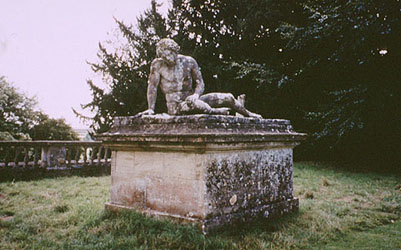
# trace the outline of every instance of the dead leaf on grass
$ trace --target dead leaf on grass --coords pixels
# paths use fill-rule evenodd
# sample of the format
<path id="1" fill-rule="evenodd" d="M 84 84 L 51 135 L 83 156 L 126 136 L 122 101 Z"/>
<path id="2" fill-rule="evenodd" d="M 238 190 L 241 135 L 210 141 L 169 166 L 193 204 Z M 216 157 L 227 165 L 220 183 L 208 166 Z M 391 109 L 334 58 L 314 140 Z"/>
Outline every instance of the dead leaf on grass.
<path id="1" fill-rule="evenodd" d="M 314 193 L 312 191 L 309 191 L 305 192 L 305 198 L 309 199 L 313 199 L 314 197 Z"/>

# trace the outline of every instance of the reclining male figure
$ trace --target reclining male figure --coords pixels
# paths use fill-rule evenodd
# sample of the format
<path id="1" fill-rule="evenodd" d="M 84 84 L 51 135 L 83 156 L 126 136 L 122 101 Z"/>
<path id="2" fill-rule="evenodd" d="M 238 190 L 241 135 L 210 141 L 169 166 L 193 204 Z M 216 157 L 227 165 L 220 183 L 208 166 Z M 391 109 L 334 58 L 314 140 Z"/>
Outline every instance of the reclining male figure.
<path id="1" fill-rule="evenodd" d="M 166 98 L 168 114 L 173 115 L 194 114 L 198 113 L 205 114 L 213 114 L 228 115 L 230 109 L 247 117 L 263 118 L 260 115 L 250 112 L 230 93 L 211 93 L 203 95 L 204 87 L 203 79 L 197 62 L 191 57 L 178 54 L 180 48 L 178 44 L 171 39 L 166 38 L 159 41 L 156 46 L 156 51 L 158 58 L 154 59 L 151 64 L 150 75 L 148 81 L 147 97 L 148 109 L 137 114 L 138 116 L 154 114 L 157 92 L 157 88 L 159 84 Z"/>

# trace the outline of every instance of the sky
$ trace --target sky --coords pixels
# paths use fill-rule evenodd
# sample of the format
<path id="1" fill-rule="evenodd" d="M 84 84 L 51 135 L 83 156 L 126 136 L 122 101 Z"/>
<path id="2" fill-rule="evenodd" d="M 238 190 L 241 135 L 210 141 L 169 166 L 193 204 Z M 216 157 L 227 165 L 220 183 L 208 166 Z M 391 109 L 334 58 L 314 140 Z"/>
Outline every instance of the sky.
<path id="1" fill-rule="evenodd" d="M 87 62 L 97 62 L 98 43 L 113 38 L 113 32 L 118 28 L 113 17 L 128 24 L 135 24 L 137 16 L 150 7 L 150 0 L 0 0 L 0 76 L 5 76 L 8 82 L 30 97 L 36 96 L 38 103 L 38 107 L 52 118 L 64 118 L 74 128 L 86 128 L 88 124 L 83 124 L 73 113 L 72 108 L 80 110 L 80 105 L 91 101 L 91 94 L 86 79 L 102 80 L 92 72 Z M 165 13 L 168 6 L 167 0 L 159 0 L 163 5 L 160 10 Z"/>

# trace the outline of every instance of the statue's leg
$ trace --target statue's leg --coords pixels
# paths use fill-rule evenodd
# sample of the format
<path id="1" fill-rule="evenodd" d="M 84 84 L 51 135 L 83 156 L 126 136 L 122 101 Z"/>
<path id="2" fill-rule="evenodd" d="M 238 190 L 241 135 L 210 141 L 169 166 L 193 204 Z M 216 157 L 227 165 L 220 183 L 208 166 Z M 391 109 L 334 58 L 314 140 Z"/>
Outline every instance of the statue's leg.
<path id="1" fill-rule="evenodd" d="M 224 115 L 228 115 L 230 109 L 226 108 L 214 108 L 212 107 L 208 104 L 199 99 L 194 102 L 185 101 L 180 104 L 180 107 L 181 113 L 187 114 L 190 113 L 198 113 L 209 114 Z"/>
<path id="2" fill-rule="evenodd" d="M 234 111 L 239 113 L 247 117 L 263 118 L 259 115 L 251 112 L 246 109 L 239 101 L 235 99 L 233 95 L 229 93 L 210 93 L 204 95 L 200 97 L 200 100 L 210 105 L 210 106 L 215 108 L 220 107 L 226 107 L 230 108 Z"/>

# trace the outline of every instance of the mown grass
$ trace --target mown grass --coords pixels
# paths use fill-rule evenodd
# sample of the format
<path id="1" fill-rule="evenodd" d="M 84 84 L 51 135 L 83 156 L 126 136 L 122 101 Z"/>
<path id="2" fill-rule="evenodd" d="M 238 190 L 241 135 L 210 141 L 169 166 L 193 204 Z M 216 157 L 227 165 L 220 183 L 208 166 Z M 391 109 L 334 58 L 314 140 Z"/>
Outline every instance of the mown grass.
<path id="1" fill-rule="evenodd" d="M 252 224 L 231 226 L 204 236 L 198 228 L 189 224 L 179 224 L 168 221 L 159 221 L 133 212 L 113 213 L 104 210 L 104 203 L 108 200 L 109 194 L 110 176 L 96 177 L 81 177 L 77 176 L 13 182 L 0 182 L 0 249 L 159 249 L 312 249 L 394 249 L 401 248 L 401 176 L 364 173 L 354 173 L 323 166 L 305 163 L 295 164 L 294 173 L 295 194 L 300 198 L 300 212 L 276 220 L 258 221 Z"/>

